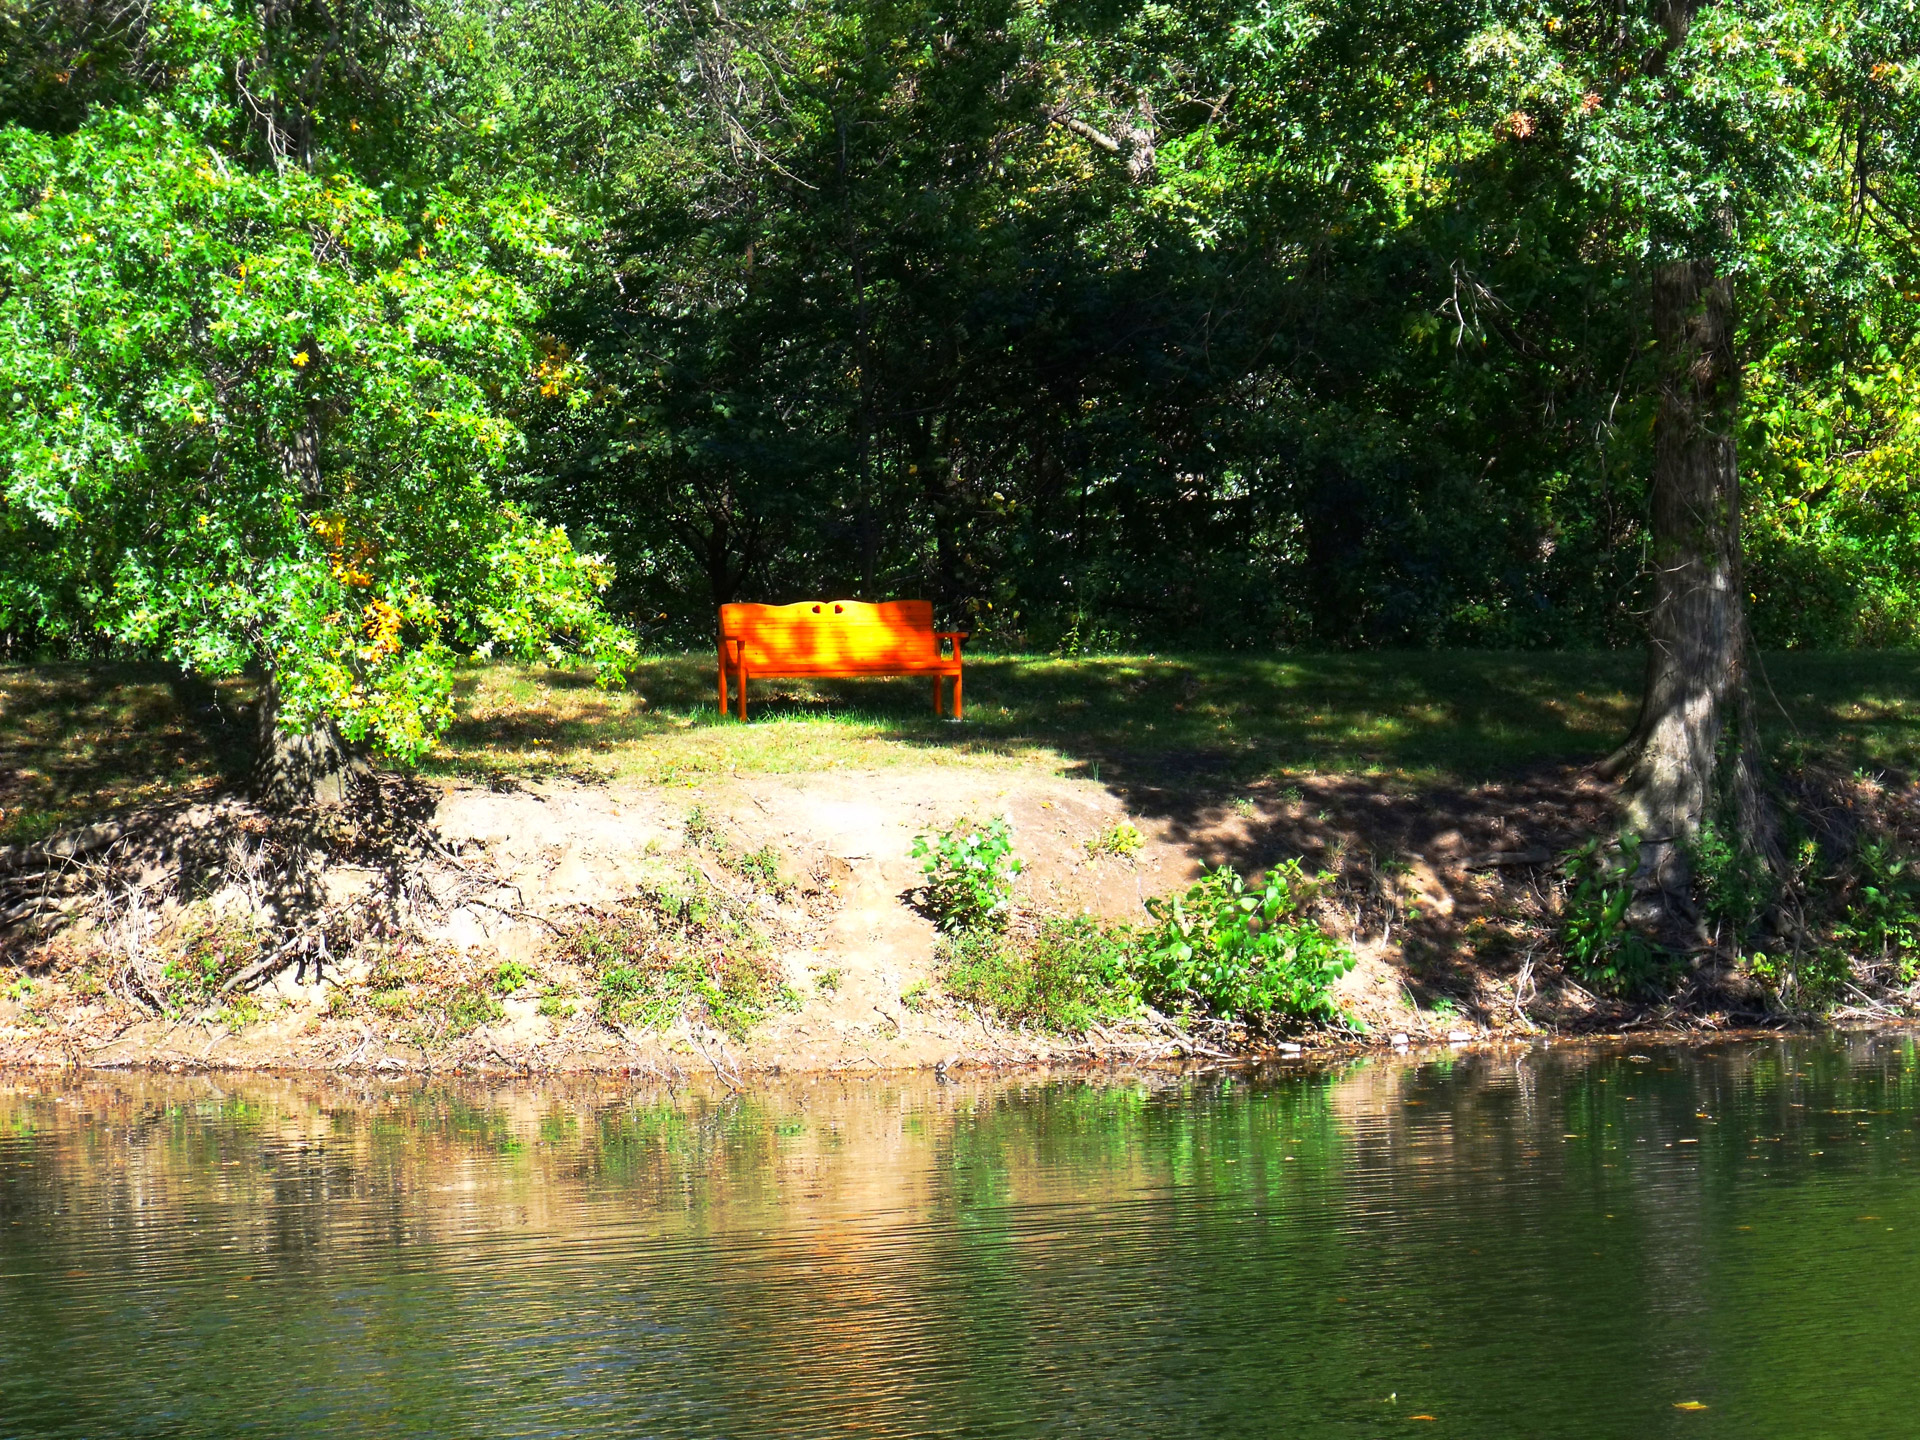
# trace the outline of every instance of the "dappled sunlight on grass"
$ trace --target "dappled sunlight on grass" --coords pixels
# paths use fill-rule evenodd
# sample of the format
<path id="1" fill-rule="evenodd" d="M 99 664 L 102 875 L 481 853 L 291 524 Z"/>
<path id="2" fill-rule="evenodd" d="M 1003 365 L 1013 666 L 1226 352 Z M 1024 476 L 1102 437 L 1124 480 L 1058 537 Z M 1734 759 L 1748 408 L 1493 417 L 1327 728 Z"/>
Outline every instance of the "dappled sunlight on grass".
<path id="1" fill-rule="evenodd" d="M 574 677 L 493 667 L 463 676 L 465 711 L 434 763 L 453 770 L 525 765 L 563 769 L 573 764 L 611 774 L 661 775 L 719 770 L 774 771 L 948 759 L 1009 759 L 1092 772 L 1198 774 L 1241 780 L 1290 771 L 1376 772 L 1413 778 L 1477 778 L 1537 762 L 1588 758 L 1616 741 L 1632 717 L 1636 656 L 1420 655 L 1237 657 L 984 658 L 968 662 L 966 722 L 955 726 L 936 717 L 923 681 L 757 682 L 747 725 L 718 718 L 705 656 L 664 657 L 644 663 L 628 691 L 601 695 Z"/>
<path id="2" fill-rule="evenodd" d="M 956 726 L 935 717 L 925 681 L 756 681 L 747 725 L 716 716 L 710 659 L 703 655 L 661 657 L 643 663 L 628 691 L 602 695 L 584 676 L 490 667 L 463 678 L 469 707 L 434 762 L 445 768 L 520 765 L 652 777 L 725 771 L 786 771 L 918 761 L 1009 761 L 1133 779 L 1244 781 L 1292 772 L 1369 774 L 1410 783 L 1478 782 L 1538 764 L 1586 763 L 1616 746 L 1634 720 L 1643 661 L 1637 652 L 1572 654 L 1442 652 L 1291 656 L 983 657 L 968 662 L 966 721 Z M 1812 742 L 1856 765 L 1911 766 L 1920 758 L 1920 655 L 1886 653 L 1771 656 L 1763 668 L 1782 706 L 1762 687 L 1761 723 L 1770 740 L 1785 746 Z"/>
<path id="3" fill-rule="evenodd" d="M 248 685 L 184 682 L 162 667 L 129 665 L 0 666 L 0 844 L 36 840 L 55 830 L 124 807 L 217 788 L 245 768 L 251 734 L 241 707 Z"/>
<path id="4" fill-rule="evenodd" d="M 625 689 L 600 691 L 588 672 L 478 663 L 459 672 L 456 721 L 423 769 L 494 781 L 554 774 L 671 784 L 720 773 L 784 773 L 916 763 L 1032 766 L 1119 781 L 1210 787 L 1307 772 L 1372 776 L 1389 785 L 1481 782 L 1537 765 L 1587 763 L 1616 745 L 1634 719 L 1642 662 L 1637 652 L 1580 655 L 1441 652 L 1265 656 L 979 657 L 967 661 L 965 723 L 952 724 L 933 714 L 930 683 L 919 679 L 754 682 L 748 724 L 717 716 L 712 658 L 703 653 L 647 659 Z M 249 684 L 188 685 L 155 665 L 0 667 L 0 843 L 36 837 L 111 809 L 218 788 L 244 771 L 251 734 L 243 707 Z M 1786 753 L 1853 767 L 1920 770 L 1920 653 L 1872 652 L 1765 656 L 1756 701 L 1767 738 Z"/>

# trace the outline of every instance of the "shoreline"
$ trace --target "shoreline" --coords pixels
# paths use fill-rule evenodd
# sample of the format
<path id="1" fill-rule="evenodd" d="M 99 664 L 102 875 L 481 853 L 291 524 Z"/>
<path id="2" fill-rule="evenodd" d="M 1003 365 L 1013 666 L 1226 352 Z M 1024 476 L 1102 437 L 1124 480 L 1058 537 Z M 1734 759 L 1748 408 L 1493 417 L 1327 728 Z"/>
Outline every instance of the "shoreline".
<path id="1" fill-rule="evenodd" d="M 1794 1037 L 1920 1032 L 1920 1021 L 1901 1019 L 1836 1024 L 1784 1019 L 1779 1026 L 1620 1028 L 1572 1034 L 1507 1032 L 1456 1040 L 1424 1038 L 1402 1045 L 1341 1039 L 1290 1047 L 1192 1053 L 1171 1044 L 1165 1054 L 1142 1055 L 1138 1047 L 1088 1045 L 1063 1036 L 1025 1036 L 1031 1047 L 1024 1053 L 977 1051 L 883 1063 L 863 1056 L 850 1061 L 801 1064 L 671 1050 L 665 1046 L 573 1047 L 565 1056 L 513 1055 L 483 1041 L 430 1054 L 402 1045 L 332 1057 L 254 1043 L 240 1056 L 212 1048 L 150 1046 L 108 1057 L 99 1051 L 126 1044 L 124 1036 L 80 1054 L 56 1036 L 0 1049 L 0 1072 L 46 1075 L 209 1075 L 256 1077 L 508 1082 L 622 1081 L 649 1084 L 716 1086 L 739 1094 L 778 1081 L 863 1078 L 890 1079 L 1097 1078 L 1143 1073 L 1173 1077 L 1226 1072 L 1307 1072 L 1350 1063 L 1388 1059 L 1416 1064 L 1449 1057 L 1520 1056 L 1532 1051 L 1602 1052 L 1636 1046 L 1665 1048 L 1757 1043 Z"/>

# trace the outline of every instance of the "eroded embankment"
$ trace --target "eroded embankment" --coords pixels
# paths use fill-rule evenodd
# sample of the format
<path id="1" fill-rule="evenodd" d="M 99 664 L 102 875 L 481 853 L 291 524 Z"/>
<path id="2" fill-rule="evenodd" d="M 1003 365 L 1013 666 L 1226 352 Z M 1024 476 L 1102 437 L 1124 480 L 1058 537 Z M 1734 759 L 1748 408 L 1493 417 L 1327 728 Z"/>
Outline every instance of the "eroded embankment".
<path id="1" fill-rule="evenodd" d="M 736 1081 L 755 1071 L 1054 1063 L 1088 1058 L 1153 1064 L 1261 1050 L 1520 1038 L 1557 1025 L 1622 1019 L 1540 964 L 1557 901 L 1550 858 L 1605 817 L 1606 793 L 1572 772 L 1462 792 L 1410 792 L 1334 776 L 1211 796 L 1114 787 L 1010 764 L 739 777 L 692 786 L 552 782 L 501 787 L 389 780 L 348 807 L 269 816 L 236 799 L 157 811 L 0 859 L 10 931 L 0 1007 L 0 1063 L 316 1069 L 703 1072 Z M 948 994 L 933 926 L 915 906 L 914 836 L 965 816 L 1007 815 L 1025 866 L 1017 891 L 1020 916 L 1086 913 L 1114 923 L 1142 921 L 1144 898 L 1180 889 L 1208 863 L 1251 872 L 1295 856 L 1328 875 L 1314 914 L 1359 957 L 1335 998 L 1366 1029 L 1258 1038 L 1230 1026 L 1183 1027 L 1152 1013 L 1070 1035 L 1042 1033 Z M 1103 840 L 1124 824 L 1138 833 L 1121 854 Z"/>

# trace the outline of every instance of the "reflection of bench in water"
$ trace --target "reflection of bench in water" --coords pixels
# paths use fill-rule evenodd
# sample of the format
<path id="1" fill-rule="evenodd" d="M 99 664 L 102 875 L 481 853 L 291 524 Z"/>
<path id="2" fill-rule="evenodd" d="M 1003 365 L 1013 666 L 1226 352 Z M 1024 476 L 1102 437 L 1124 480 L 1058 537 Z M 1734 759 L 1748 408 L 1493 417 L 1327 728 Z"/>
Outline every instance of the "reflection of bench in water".
<path id="1" fill-rule="evenodd" d="M 932 675 L 935 713 L 942 709 L 942 680 L 952 679 L 952 716 L 959 719 L 962 707 L 961 643 L 967 632 L 936 632 L 931 601 L 914 600 L 871 603 L 848 601 L 801 602 L 789 605 L 727 604 L 719 610 L 719 706 L 723 716 L 729 710 L 730 682 L 738 684 L 738 718 L 746 720 L 748 677 L 781 678 Z M 951 654 L 943 655 L 941 641 L 951 641 Z"/>

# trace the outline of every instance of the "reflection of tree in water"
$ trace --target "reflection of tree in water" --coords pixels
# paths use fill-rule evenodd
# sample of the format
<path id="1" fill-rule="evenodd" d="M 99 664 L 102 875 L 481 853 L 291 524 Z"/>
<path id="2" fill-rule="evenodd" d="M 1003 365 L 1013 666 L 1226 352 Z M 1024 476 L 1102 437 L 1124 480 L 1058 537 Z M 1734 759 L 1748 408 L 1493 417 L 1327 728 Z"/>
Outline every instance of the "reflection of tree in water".
<path id="1" fill-rule="evenodd" d="M 1810 1400 L 1871 1361 L 1861 1328 L 1905 1325 L 1912 1261 L 1854 1211 L 1911 1226 L 1903 1168 L 1916 1157 L 1913 1047 L 1873 1041 L 1460 1058 L 1290 1077 L 976 1084 L 826 1078 L 743 1096 L 624 1093 L 611 1087 L 379 1091 L 303 1080 L 47 1079 L 0 1091 L 0 1410 L 14 1430 L 129 1432 L 154 1413 L 201 1432 L 318 1422 L 335 1433 L 539 1429 L 592 1433 L 924 1433 L 935 1428 L 1132 1430 L 1163 1435 L 1376 1432 L 1385 1405 L 1480 1420 L 1480 1433 L 1589 1433 L 1596 1414 L 1649 1434 L 1688 1396 L 1819 1422 Z M 1872 1273 L 1838 1286 L 1834 1274 L 1865 1255 Z M 1755 1344 L 1794 1315 L 1792 1344 Z"/>

